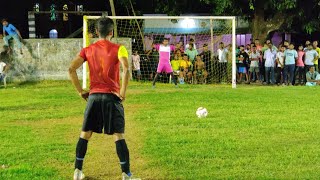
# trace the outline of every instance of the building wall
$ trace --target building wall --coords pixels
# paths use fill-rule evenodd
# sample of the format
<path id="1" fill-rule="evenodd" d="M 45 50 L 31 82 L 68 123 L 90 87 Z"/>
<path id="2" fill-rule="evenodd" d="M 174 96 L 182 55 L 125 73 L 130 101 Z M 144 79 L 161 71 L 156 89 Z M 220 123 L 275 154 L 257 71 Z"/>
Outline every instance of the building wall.
<path id="1" fill-rule="evenodd" d="M 82 48 L 82 39 L 29 39 L 25 40 L 24 39 L 23 54 L 21 56 L 13 41 L 12 45 L 14 48 L 13 54 L 4 58 L 3 61 L 10 64 L 11 68 L 8 74 L 8 79 L 15 81 L 40 80 L 50 79 L 51 80 L 64 80 L 69 79 L 68 72 L 68 68 L 73 58 L 79 53 Z M 111 40 L 123 45 L 127 48 L 129 53 L 130 58 L 132 53 L 131 51 L 132 47 L 130 38 L 120 38 Z M 79 78 L 82 78 L 82 68 L 78 72 Z M 0 47 L 3 47 L 3 41 L 0 41 Z"/>

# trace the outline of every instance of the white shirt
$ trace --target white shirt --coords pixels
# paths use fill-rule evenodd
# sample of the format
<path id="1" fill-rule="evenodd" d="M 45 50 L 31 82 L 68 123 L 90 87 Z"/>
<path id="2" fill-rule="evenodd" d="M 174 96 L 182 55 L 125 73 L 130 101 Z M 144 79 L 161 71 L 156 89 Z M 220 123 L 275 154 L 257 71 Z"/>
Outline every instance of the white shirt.
<path id="1" fill-rule="evenodd" d="M 318 53 L 313 49 L 311 50 L 306 50 L 305 55 L 305 65 L 309 65 L 310 66 L 314 65 L 314 61 L 313 61 L 318 55 Z"/>
<path id="2" fill-rule="evenodd" d="M 227 54 L 228 50 L 224 48 L 225 49 L 218 49 L 217 51 L 218 55 L 218 59 L 220 63 L 227 62 Z"/>
<path id="3" fill-rule="evenodd" d="M 274 67 L 275 65 L 276 55 L 276 51 L 274 50 L 270 51 L 272 50 L 269 49 L 265 51 L 264 55 L 265 63 L 265 67 Z"/>
<path id="4" fill-rule="evenodd" d="M 0 62 L 0 74 L 2 74 L 4 70 L 4 67 L 7 65 L 3 62 Z"/>
<path id="5" fill-rule="evenodd" d="M 252 52 L 251 53 L 249 57 L 250 58 L 255 59 L 260 57 L 260 54 L 257 50 L 256 53 Z M 256 61 L 251 60 L 250 68 L 251 67 L 259 67 L 259 61 L 260 60 Z"/>
<path id="6" fill-rule="evenodd" d="M 284 64 L 284 52 L 278 52 L 276 56 L 276 57 L 283 66 Z M 280 63 L 279 65 L 278 63 L 278 67 L 281 67 Z"/>
<path id="7" fill-rule="evenodd" d="M 140 70 L 140 56 L 138 55 L 132 55 L 133 69 L 134 70 Z"/>

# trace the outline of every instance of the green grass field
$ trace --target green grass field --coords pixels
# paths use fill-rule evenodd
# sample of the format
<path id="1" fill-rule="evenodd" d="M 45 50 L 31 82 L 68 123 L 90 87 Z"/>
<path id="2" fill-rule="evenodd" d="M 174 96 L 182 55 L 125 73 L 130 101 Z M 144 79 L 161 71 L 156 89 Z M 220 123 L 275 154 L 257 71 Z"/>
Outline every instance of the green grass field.
<path id="1" fill-rule="evenodd" d="M 199 85 L 175 88 L 171 85 L 158 85 L 156 89 L 151 89 L 151 85 L 131 82 L 128 92 L 127 99 L 124 103 L 126 115 L 126 136 L 131 155 L 132 172 L 144 179 L 284 179 L 318 179 L 320 175 L 320 122 L 318 117 L 319 113 L 319 87 L 288 87 L 240 86 L 234 90 L 229 86 Z M 0 87 L 0 179 L 71 179 L 73 174 L 73 165 L 75 153 L 75 147 L 81 127 L 85 101 L 80 99 L 68 81 L 45 81 L 40 83 L 12 84 L 6 89 Z M 120 179 L 120 170 L 112 137 L 95 134 L 89 143 L 88 152 L 85 160 L 84 171 L 88 179 Z M 201 106 L 206 107 L 210 113 L 206 119 L 198 119 L 195 114 L 196 109 Z"/>

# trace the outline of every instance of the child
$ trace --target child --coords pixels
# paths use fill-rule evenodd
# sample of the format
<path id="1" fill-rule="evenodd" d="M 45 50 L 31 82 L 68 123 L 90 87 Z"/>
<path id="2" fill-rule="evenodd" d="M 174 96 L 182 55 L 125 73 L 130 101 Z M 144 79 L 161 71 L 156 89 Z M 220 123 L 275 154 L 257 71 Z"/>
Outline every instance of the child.
<path id="1" fill-rule="evenodd" d="M 192 64 L 190 60 L 189 59 L 187 54 L 184 54 L 183 56 L 183 60 L 180 61 L 180 69 L 179 80 L 180 84 L 184 84 L 186 78 L 187 83 L 192 77 L 192 74 L 190 69 L 191 69 Z"/>
<path id="2" fill-rule="evenodd" d="M 259 62 L 260 54 L 257 50 L 256 44 L 252 46 L 252 51 L 250 55 L 249 55 L 251 63 L 250 64 L 249 75 L 249 79 L 248 84 L 250 83 L 251 79 L 251 75 L 256 75 L 256 77 L 259 77 Z"/>
<path id="3" fill-rule="evenodd" d="M 293 77 L 297 77 L 297 75 L 299 75 L 297 79 L 295 81 L 296 85 L 304 85 L 305 74 L 304 73 L 304 65 L 303 58 L 305 54 L 303 45 L 300 45 L 298 48 L 298 58 L 296 62 L 296 67 L 295 76 Z"/>
<path id="4" fill-rule="evenodd" d="M 171 60 L 170 64 L 171 64 L 173 71 L 174 77 L 171 78 L 176 78 L 176 75 L 177 77 L 180 73 L 180 66 L 181 56 L 180 58 L 179 53 L 176 53 L 173 60 Z M 179 51 L 180 53 L 180 50 L 178 50 L 175 52 Z"/>
<path id="5" fill-rule="evenodd" d="M 245 51 L 243 44 L 241 47 L 240 45 L 240 53 L 239 53 L 237 58 L 238 62 L 238 64 L 239 70 L 238 68 L 239 76 L 239 83 L 243 83 L 242 82 L 243 75 L 245 75 L 247 82 L 248 80 L 248 76 L 246 68 L 248 60 L 249 60 L 249 56 L 248 55 Z"/>
<path id="6" fill-rule="evenodd" d="M 276 56 L 277 68 L 277 78 L 276 82 L 278 85 L 283 84 L 284 86 L 283 78 L 284 77 L 280 75 L 283 75 L 284 71 L 283 72 L 284 66 L 284 56 L 285 46 L 281 45 L 279 45 L 279 49 L 280 51 L 278 52 Z"/>
<path id="7" fill-rule="evenodd" d="M 141 76 L 140 65 L 140 57 L 138 53 L 138 51 L 134 51 L 134 54 L 132 56 L 133 72 L 135 76 L 136 74 L 137 81 L 140 81 Z"/>

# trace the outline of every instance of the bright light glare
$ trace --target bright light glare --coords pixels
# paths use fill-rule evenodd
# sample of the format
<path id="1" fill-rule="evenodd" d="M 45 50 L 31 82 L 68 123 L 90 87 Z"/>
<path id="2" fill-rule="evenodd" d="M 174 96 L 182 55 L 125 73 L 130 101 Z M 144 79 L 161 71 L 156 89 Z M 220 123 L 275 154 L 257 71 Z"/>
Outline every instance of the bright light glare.
<path id="1" fill-rule="evenodd" d="M 185 19 L 181 22 L 182 24 L 180 25 L 184 28 L 194 28 L 195 26 L 195 21 L 192 19 L 187 18 Z"/>

